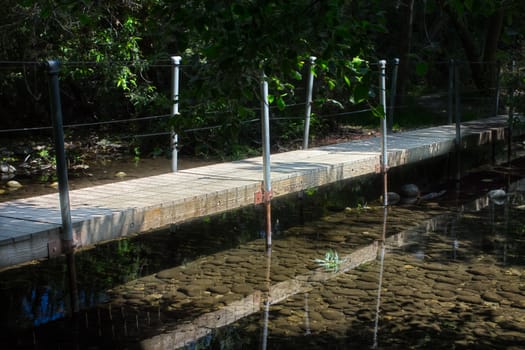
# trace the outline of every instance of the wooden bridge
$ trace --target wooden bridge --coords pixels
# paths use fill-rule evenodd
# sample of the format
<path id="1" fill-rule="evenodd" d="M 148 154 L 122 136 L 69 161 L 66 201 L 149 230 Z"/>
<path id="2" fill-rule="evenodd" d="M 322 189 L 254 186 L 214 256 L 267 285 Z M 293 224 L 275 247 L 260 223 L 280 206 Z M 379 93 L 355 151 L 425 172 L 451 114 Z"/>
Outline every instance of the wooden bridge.
<path id="1" fill-rule="evenodd" d="M 200 167 L 156 176 L 119 182 L 71 191 L 70 196 L 74 240 L 76 247 L 84 247 L 105 241 L 164 227 L 171 224 L 254 204 L 260 191 L 263 174 L 261 157 Z M 276 197 L 314 187 L 378 172 L 380 165 L 381 137 L 374 137 L 369 139 L 309 149 L 276 154 L 271 156 L 271 172 L 273 196 Z M 52 257 L 61 253 L 61 216 L 58 193 L 0 203 L 0 269 L 34 260 Z M 447 125 L 387 135 L 389 167 L 396 167 L 455 152 L 455 125 Z M 463 123 L 461 129 L 461 149 L 474 149 L 482 145 L 493 145 L 507 139 L 507 117 L 500 116 L 472 122 Z"/>

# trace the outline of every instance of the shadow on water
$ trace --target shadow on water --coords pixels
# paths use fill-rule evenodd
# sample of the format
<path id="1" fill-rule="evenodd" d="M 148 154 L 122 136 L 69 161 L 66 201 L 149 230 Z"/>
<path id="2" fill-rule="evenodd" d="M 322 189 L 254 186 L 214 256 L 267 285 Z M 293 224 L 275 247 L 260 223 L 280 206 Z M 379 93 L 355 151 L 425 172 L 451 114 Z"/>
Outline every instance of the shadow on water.
<path id="1" fill-rule="evenodd" d="M 493 173 L 476 174 L 478 181 L 471 194 L 468 181 L 460 197 L 449 191 L 449 197 L 417 205 L 382 208 L 375 202 L 382 190 L 377 179 L 369 178 L 303 192 L 302 197 L 293 196 L 273 202 L 275 238 L 271 254 L 266 253 L 260 231 L 264 229 L 264 216 L 260 208 L 254 207 L 175 226 L 170 229 L 102 245 L 77 255 L 82 311 L 75 321 L 64 317 L 67 301 L 64 263 L 57 260 L 3 272 L 0 284 L 2 307 L 0 344 L 10 348 L 169 349 L 183 347 L 189 349 L 261 349 L 433 348 L 517 348 L 525 339 L 525 287 L 523 280 L 525 222 L 521 219 L 524 208 L 522 183 L 510 190 L 513 194 L 497 205 L 486 196 L 476 198 L 473 194 L 496 188 L 508 179 Z M 393 188 L 406 181 L 416 182 L 420 174 L 391 171 L 390 180 Z"/>

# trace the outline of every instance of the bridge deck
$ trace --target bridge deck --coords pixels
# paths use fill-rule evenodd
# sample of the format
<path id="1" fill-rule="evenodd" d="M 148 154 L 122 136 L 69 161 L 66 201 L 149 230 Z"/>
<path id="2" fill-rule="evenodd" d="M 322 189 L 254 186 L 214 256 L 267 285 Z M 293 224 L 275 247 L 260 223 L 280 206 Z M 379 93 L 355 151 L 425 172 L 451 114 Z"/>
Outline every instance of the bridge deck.
<path id="1" fill-rule="evenodd" d="M 255 193 L 260 190 L 263 175 L 261 157 L 200 167 L 156 176 L 119 182 L 71 191 L 70 196 L 74 238 L 76 246 L 85 246 L 166 226 L 170 224 L 254 204 Z M 380 162 L 381 137 L 375 137 L 370 139 L 298 151 L 275 154 L 271 156 L 271 173 L 273 193 L 275 197 L 309 188 L 377 172 Z M 0 268 L 52 256 L 60 249 L 60 235 L 61 219 L 58 193 L 0 203 Z M 441 126 L 388 135 L 389 166 L 395 167 L 446 154 L 455 150 L 455 125 Z M 471 148 L 505 139 L 508 118 L 501 116 L 462 124 L 462 148 Z"/>

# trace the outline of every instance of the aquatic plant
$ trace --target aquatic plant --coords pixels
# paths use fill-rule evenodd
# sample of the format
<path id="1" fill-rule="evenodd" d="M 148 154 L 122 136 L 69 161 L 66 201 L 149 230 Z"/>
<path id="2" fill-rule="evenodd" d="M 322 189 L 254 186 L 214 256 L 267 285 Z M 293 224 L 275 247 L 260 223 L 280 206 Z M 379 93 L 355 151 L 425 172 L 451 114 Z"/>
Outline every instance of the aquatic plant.
<path id="1" fill-rule="evenodd" d="M 339 255 L 338 255 L 337 251 L 333 250 L 334 249 L 329 249 L 325 254 L 325 255 L 323 259 L 315 259 L 313 260 L 321 266 L 328 270 L 333 270 L 331 271 L 336 272 L 339 270 L 339 266 L 347 260 L 345 259 L 339 259 Z"/>

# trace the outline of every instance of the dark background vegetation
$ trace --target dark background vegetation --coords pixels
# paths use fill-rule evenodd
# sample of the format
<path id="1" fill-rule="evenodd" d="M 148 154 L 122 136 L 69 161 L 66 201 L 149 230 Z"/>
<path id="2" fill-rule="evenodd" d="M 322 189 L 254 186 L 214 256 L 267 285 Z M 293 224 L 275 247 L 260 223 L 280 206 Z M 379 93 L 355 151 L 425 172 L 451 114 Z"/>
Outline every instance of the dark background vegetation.
<path id="1" fill-rule="evenodd" d="M 312 134 L 315 139 L 346 125 L 368 126 L 378 123 L 370 109 L 377 106 L 377 60 L 400 58 L 397 87 L 396 124 L 398 128 L 445 122 L 440 112 L 447 89 L 450 58 L 460 65 L 463 94 L 467 97 L 492 99 L 499 81 L 502 88 L 519 87 L 521 78 L 506 78 L 511 62 L 523 60 L 523 43 L 525 3 L 519 0 L 323 0 L 260 1 L 256 0 L 218 1 L 117 0 L 113 1 L 6 0 L 0 15 L 0 107 L 2 139 L 25 138 L 49 134 L 49 129 L 38 129 L 50 126 L 48 80 L 44 62 L 49 59 L 60 59 L 64 124 L 90 124 L 84 127 L 67 128 L 68 137 L 84 137 L 95 134 L 99 137 L 128 138 L 136 151 L 163 153 L 169 146 L 167 133 L 173 126 L 180 134 L 183 153 L 194 155 L 231 157 L 236 158 L 256 153 L 260 144 L 260 81 L 262 68 L 268 77 L 272 104 L 272 140 L 275 145 L 292 144 L 302 138 L 308 56 L 316 56 Z M 180 116 L 170 117 L 171 55 L 182 55 Z M 422 106 L 421 97 L 430 95 L 438 98 Z M 482 112 L 474 110 L 475 117 L 491 115 L 490 108 Z M 151 137 L 139 137 L 135 135 L 157 134 Z M 512 101 L 503 99 L 501 107 Z M 101 124 L 121 120 L 127 122 Z M 36 130 L 9 131 L 28 128 Z"/>

